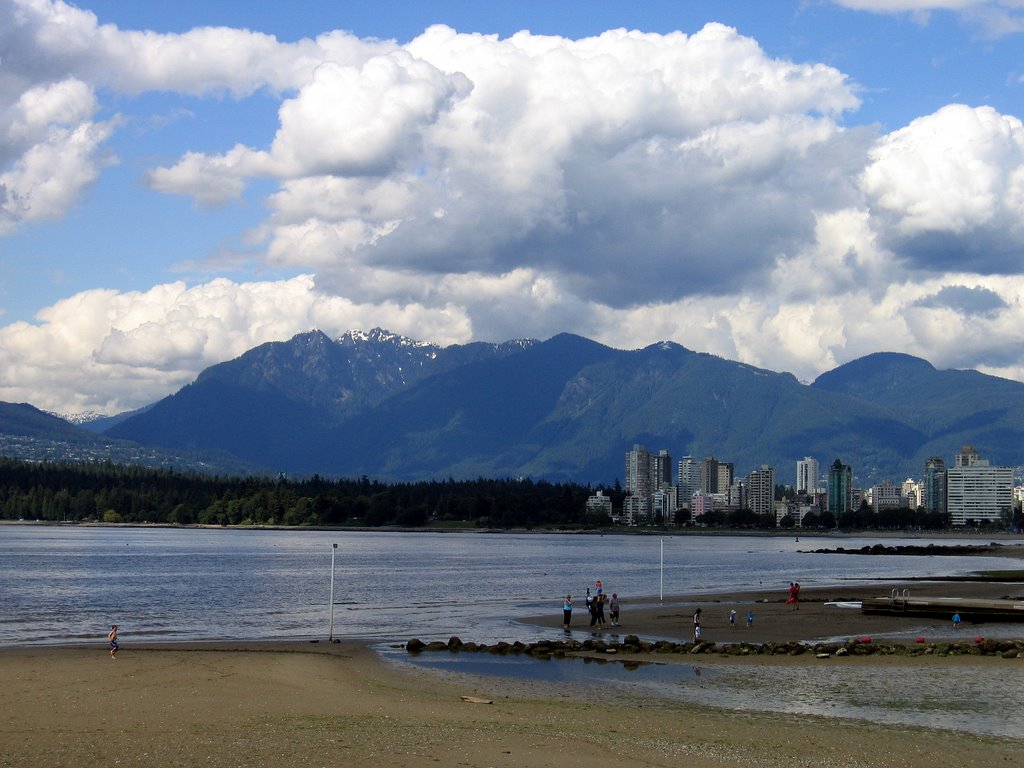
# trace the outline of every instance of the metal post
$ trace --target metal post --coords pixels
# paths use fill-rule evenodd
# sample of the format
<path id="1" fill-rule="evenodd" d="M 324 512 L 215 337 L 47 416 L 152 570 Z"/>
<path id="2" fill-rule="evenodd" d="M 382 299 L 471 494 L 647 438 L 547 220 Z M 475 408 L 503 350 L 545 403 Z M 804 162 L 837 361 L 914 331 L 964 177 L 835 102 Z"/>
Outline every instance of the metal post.
<path id="1" fill-rule="evenodd" d="M 660 585 L 659 598 L 661 602 L 663 602 L 664 584 L 664 578 L 663 574 L 664 570 L 664 540 L 663 537 L 660 541 Z"/>
<path id="2" fill-rule="evenodd" d="M 332 547 L 331 569 L 330 588 L 330 614 L 329 637 L 329 642 L 333 642 L 334 616 L 334 595 L 335 573 L 335 555 L 338 544 L 333 542 Z"/>

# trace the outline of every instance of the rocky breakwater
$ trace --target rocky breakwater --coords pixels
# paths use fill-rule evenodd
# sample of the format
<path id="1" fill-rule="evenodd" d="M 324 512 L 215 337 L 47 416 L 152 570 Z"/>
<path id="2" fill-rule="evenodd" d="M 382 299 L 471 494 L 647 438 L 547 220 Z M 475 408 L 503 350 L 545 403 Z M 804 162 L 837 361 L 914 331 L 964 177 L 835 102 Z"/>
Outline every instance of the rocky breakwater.
<path id="1" fill-rule="evenodd" d="M 873 655 L 932 656 L 997 656 L 1008 659 L 1024 659 L 1024 640 L 999 640 L 978 638 L 954 642 L 926 643 L 899 643 L 877 642 L 867 637 L 852 638 L 844 642 L 812 643 L 792 642 L 738 643 L 647 641 L 631 633 L 618 642 L 598 639 L 576 640 L 545 640 L 527 643 L 517 641 L 488 644 L 464 642 L 458 637 L 451 637 L 447 642 L 437 641 L 425 642 L 417 638 L 410 639 L 405 645 L 407 652 L 414 654 L 426 652 L 485 653 L 500 655 L 525 655 L 543 659 L 577 656 L 588 657 L 619 657 L 624 664 L 656 661 L 659 655 L 775 656 L 797 656 L 808 655 L 822 659 Z"/>

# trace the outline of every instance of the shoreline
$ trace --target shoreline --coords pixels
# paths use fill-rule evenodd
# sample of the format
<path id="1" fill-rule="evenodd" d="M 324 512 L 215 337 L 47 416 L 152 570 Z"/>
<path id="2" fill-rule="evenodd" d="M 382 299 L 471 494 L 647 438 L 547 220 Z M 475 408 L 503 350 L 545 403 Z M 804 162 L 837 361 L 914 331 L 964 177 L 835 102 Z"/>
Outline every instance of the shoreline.
<path id="1" fill-rule="evenodd" d="M 417 527 L 391 526 L 336 526 L 314 525 L 308 526 L 262 525 L 183 524 L 160 522 L 133 522 L 111 523 L 99 521 L 68 521 L 33 519 L 0 519 L 0 526 L 38 526 L 128 529 L 267 531 L 318 531 L 322 532 L 496 534 L 528 535 L 533 534 L 661 537 L 665 538 L 682 537 L 726 536 L 780 538 L 818 538 L 842 540 L 846 538 L 891 540 L 898 539 L 988 539 L 996 545 L 1003 541 L 1016 542 L 1016 546 L 1024 548 L 1024 533 L 970 528 L 913 531 L 903 530 L 877 530 L 745 529 L 705 528 L 697 526 L 668 529 L 646 529 L 617 526 L 602 528 L 479 528 L 472 525 L 457 526 Z"/>

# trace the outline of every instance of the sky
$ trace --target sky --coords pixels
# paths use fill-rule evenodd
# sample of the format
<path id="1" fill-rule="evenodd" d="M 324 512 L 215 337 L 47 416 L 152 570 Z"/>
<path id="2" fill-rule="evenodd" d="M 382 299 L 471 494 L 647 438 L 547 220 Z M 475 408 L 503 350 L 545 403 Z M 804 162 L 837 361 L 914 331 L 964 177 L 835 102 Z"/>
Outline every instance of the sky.
<path id="1" fill-rule="evenodd" d="M 578 334 L 621 350 L 665 341 L 809 380 L 874 351 L 896 351 L 923 357 L 939 368 L 970 368 L 1024 382 L 1024 0 L 631 0 L 472 2 L 178 0 L 174 2 L 0 0 L 0 399 L 63 413 L 116 413 L 152 403 L 192 381 L 201 370 L 261 344 L 318 328 L 331 336 L 375 327 L 440 345 Z"/>

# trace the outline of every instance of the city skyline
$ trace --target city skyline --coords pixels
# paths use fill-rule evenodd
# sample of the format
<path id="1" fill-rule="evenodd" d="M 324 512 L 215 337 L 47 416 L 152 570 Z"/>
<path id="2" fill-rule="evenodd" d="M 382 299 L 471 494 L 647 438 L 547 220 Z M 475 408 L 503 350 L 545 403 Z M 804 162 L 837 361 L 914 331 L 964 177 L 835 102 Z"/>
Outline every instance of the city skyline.
<path id="1" fill-rule="evenodd" d="M 756 518 L 773 515 L 778 526 L 784 517 L 794 517 L 797 527 L 808 513 L 817 521 L 818 515 L 828 512 L 835 522 L 866 504 L 875 512 L 905 508 L 948 517 L 949 524 L 958 527 L 984 522 L 998 522 L 1020 505 L 1022 486 L 1015 486 L 1013 467 L 993 466 L 968 444 L 956 451 L 948 468 L 941 456 L 925 460 L 921 476 L 908 478 L 898 484 L 886 478 L 861 489 L 854 484 L 853 468 L 838 458 L 829 464 L 825 475 L 811 474 L 821 466 L 814 456 L 795 461 L 795 482 L 780 484 L 794 493 L 777 500 L 775 467 L 765 464 L 745 475 L 734 476 L 733 464 L 710 455 L 697 459 L 688 454 L 675 461 L 678 471 L 673 480 L 671 452 L 667 449 L 650 450 L 637 442 L 625 455 L 623 520 L 629 525 L 646 524 L 658 519 L 677 525 L 677 513 L 683 509 L 687 521 L 696 522 L 715 509 L 749 510 Z M 611 509 L 611 501 L 599 491 L 592 499 L 596 509 Z"/>

